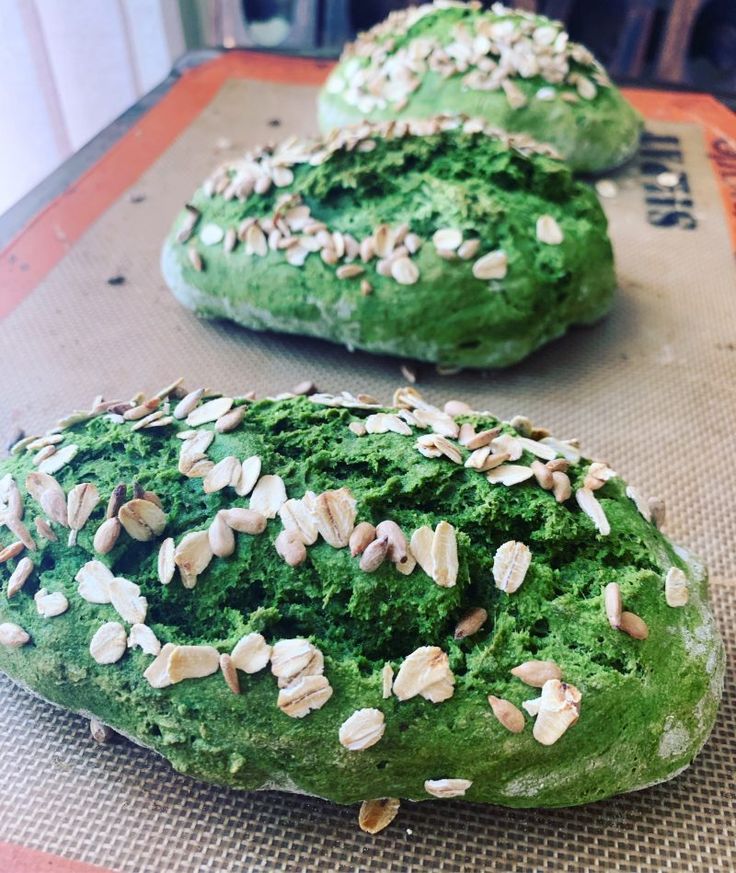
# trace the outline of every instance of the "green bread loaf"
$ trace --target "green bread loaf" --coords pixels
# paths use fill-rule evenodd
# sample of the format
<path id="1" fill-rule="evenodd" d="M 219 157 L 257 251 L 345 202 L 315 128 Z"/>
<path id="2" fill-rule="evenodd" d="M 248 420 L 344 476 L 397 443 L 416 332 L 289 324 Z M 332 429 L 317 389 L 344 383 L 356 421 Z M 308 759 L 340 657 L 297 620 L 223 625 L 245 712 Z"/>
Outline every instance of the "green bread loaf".
<path id="1" fill-rule="evenodd" d="M 459 367 L 505 366 L 520 360 L 539 346 L 563 334 L 569 325 L 593 323 L 609 309 L 615 284 L 612 253 L 603 212 L 592 190 L 573 179 L 567 166 L 524 136 L 510 138 L 473 120 L 439 118 L 405 124 L 364 125 L 339 131 L 322 142 L 285 141 L 276 150 L 260 149 L 216 171 L 197 192 L 177 220 L 162 252 L 162 271 L 176 298 L 202 316 L 229 318 L 247 327 L 324 337 L 348 346 Z"/>
<path id="2" fill-rule="evenodd" d="M 642 120 L 609 79 L 605 71 L 586 48 L 569 40 L 563 26 L 546 18 L 496 4 L 484 11 L 479 3 L 437 2 L 397 11 L 347 47 L 319 96 L 319 118 L 322 131 L 351 124 L 362 118 L 377 120 L 424 117 L 441 112 L 479 116 L 510 131 L 521 132 L 553 145 L 577 172 L 599 172 L 622 164 L 636 152 Z"/>
<path id="3" fill-rule="evenodd" d="M 244 789 L 283 788 L 347 803 L 373 798 L 463 797 L 516 807 L 561 806 L 592 801 L 670 778 L 690 763 L 711 731 L 722 687 L 724 655 L 708 606 L 704 570 L 693 557 L 667 540 L 651 520 L 651 507 L 607 465 L 588 461 L 574 442 L 556 440 L 521 417 L 508 424 L 454 401 L 441 412 L 410 388 L 397 391 L 394 408 L 379 407 L 370 397 L 316 395 L 254 401 L 193 392 L 180 401 L 173 385 L 147 401 L 101 403 L 88 413 L 76 413 L 44 438 L 23 440 L 0 466 L 0 670 L 58 706 L 94 717 L 168 759 L 179 772 Z"/>

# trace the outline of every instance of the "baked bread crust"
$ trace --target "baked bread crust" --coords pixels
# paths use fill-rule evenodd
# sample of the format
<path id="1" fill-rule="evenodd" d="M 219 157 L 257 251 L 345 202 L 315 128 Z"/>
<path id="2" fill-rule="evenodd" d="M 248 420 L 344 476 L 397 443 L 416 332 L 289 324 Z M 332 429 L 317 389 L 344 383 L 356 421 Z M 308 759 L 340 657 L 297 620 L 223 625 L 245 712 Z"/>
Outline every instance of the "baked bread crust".
<path id="1" fill-rule="evenodd" d="M 361 118 L 376 120 L 425 117 L 440 112 L 468 113 L 511 131 L 522 132 L 553 145 L 577 172 L 601 172 L 626 162 L 637 150 L 643 120 L 611 82 L 602 66 L 584 46 L 570 41 L 561 23 L 520 10 L 511 10 L 498 3 L 485 10 L 478 4 L 440 0 L 394 12 L 347 47 L 320 93 L 318 102 L 320 125 L 323 131 L 357 122 Z"/>
<path id="2" fill-rule="evenodd" d="M 177 299 L 203 316 L 228 318 L 250 328 L 318 336 L 355 348 L 433 362 L 448 367 L 493 367 L 513 364 L 575 324 L 591 324 L 610 308 L 615 284 L 612 253 L 605 216 L 592 189 L 573 179 L 568 167 L 526 136 L 509 136 L 475 119 L 441 118 L 405 123 L 360 124 L 316 141 L 288 140 L 273 148 L 257 149 L 215 170 L 177 219 L 162 252 L 162 273 Z"/>
<path id="3" fill-rule="evenodd" d="M 0 669 L 41 696 L 72 711 L 93 715 L 196 777 L 247 789 L 274 787 L 314 794 L 343 803 L 378 797 L 464 797 L 512 806 L 559 806 L 588 802 L 672 777 L 693 759 L 712 727 L 722 687 L 724 654 L 707 605 L 705 571 L 690 554 L 671 545 L 651 521 L 651 507 L 606 464 L 585 459 L 574 441 L 556 440 L 520 417 L 511 424 L 453 402 L 444 413 L 409 388 L 397 392 L 392 409 L 350 394 L 262 400 L 192 394 L 180 401 L 178 384 L 131 403 L 96 401 L 93 410 L 72 415 L 48 436 L 24 441 L 0 468 L 0 580 Z"/>

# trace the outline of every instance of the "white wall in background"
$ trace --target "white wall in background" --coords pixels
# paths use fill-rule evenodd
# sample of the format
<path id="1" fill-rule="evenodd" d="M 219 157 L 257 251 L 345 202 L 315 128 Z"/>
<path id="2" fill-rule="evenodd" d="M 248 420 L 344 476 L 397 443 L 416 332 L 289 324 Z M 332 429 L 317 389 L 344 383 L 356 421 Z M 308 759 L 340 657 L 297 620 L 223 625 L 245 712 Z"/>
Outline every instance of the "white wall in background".
<path id="1" fill-rule="evenodd" d="M 140 97 L 164 79 L 184 47 L 176 0 L 0 0 L 0 214 L 11 206 L 71 154 L 86 143 Z"/>

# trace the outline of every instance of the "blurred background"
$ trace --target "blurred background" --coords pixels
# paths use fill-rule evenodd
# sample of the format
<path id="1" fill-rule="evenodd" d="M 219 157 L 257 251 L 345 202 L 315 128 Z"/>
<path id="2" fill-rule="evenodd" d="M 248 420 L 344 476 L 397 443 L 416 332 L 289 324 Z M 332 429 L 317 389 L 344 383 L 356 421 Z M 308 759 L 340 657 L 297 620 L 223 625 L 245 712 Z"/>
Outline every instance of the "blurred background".
<path id="1" fill-rule="evenodd" d="M 127 110 L 182 67 L 194 64 L 219 51 L 243 48 L 335 58 L 346 41 L 407 3 L 396 0 L 0 0 L 0 215 Z M 590 46 L 619 83 L 665 86 L 710 91 L 733 106 L 736 95 L 736 0 L 517 0 L 507 5 L 538 11 L 565 21 L 573 38 Z"/>

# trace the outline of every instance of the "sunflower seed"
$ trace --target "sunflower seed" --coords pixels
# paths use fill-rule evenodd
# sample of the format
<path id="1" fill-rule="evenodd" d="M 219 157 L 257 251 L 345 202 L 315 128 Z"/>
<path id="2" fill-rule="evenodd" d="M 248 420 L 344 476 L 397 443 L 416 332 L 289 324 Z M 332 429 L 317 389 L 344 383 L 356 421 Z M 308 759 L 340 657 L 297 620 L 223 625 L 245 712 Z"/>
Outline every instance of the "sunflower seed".
<path id="1" fill-rule="evenodd" d="M 513 733 L 519 733 L 523 731 L 525 723 L 523 713 L 513 704 L 509 701 L 489 694 L 488 701 L 495 716 L 502 726 Z"/>
<path id="2" fill-rule="evenodd" d="M 232 651 L 231 658 L 233 666 L 248 674 L 252 674 L 258 672 L 266 667 L 271 657 L 271 647 L 265 641 L 262 635 L 258 633 L 250 633 L 240 639 Z"/>
<path id="3" fill-rule="evenodd" d="M 431 795 L 440 798 L 451 798 L 464 796 L 466 792 L 472 785 L 472 781 L 464 779 L 452 778 L 446 778 L 437 780 L 425 780 L 424 785 L 425 791 Z"/>
<path id="4" fill-rule="evenodd" d="M 216 421 L 228 412 L 231 408 L 233 404 L 233 398 L 225 397 L 219 397 L 206 402 L 192 410 L 186 417 L 186 424 L 191 427 L 195 427 L 204 424 Z"/>
<path id="5" fill-rule="evenodd" d="M 303 563 L 307 557 L 307 551 L 304 543 L 299 533 L 294 530 L 282 530 L 275 540 L 274 544 L 277 552 L 289 566 L 295 567 Z"/>
<path id="6" fill-rule="evenodd" d="M 93 547 L 96 552 L 100 554 L 106 554 L 110 552 L 115 545 L 119 537 L 121 529 L 121 522 L 116 518 L 109 518 L 102 523 L 95 533 L 93 540 Z"/>
<path id="7" fill-rule="evenodd" d="M 224 252 L 229 253 L 233 251 L 237 244 L 238 240 L 236 230 L 233 228 L 228 228 L 225 233 L 223 243 L 223 248 Z"/>
<path id="8" fill-rule="evenodd" d="M 179 472 L 190 477 L 194 474 L 194 466 L 200 462 L 206 460 L 206 452 L 213 440 L 215 435 L 213 431 L 205 430 L 206 431 L 195 432 L 196 435 L 185 440 L 181 445 L 178 467 Z M 210 469 L 214 465 L 210 463 Z"/>
<path id="9" fill-rule="evenodd" d="M 33 465 L 37 466 L 56 453 L 56 448 L 52 445 L 48 445 L 38 451 L 34 456 L 32 460 Z"/>
<path id="10" fill-rule="evenodd" d="M 75 486 L 69 493 L 67 500 L 67 514 L 70 531 L 68 546 L 73 546 L 76 541 L 77 532 L 83 528 L 100 499 L 99 493 L 95 485 L 90 483 L 83 483 Z"/>
<path id="11" fill-rule="evenodd" d="M 268 251 L 268 244 L 266 235 L 258 224 L 253 224 L 247 230 L 245 234 L 245 251 L 246 255 L 255 255 L 262 257 L 266 255 Z"/>
<path id="12" fill-rule="evenodd" d="M 537 481 L 541 488 L 547 490 L 551 490 L 554 485 L 553 474 L 545 464 L 538 460 L 534 460 L 530 466 Z"/>
<path id="13" fill-rule="evenodd" d="M 233 531 L 218 512 L 208 528 L 208 537 L 211 550 L 214 555 L 221 558 L 228 557 L 234 553 L 236 545 Z"/>
<path id="14" fill-rule="evenodd" d="M 530 550 L 523 542 L 509 541 L 500 546 L 495 553 L 492 570 L 496 587 L 510 595 L 519 589 L 525 578 L 530 565 L 532 556 Z"/>
<path id="15" fill-rule="evenodd" d="M 282 478 L 276 475 L 263 475 L 257 482 L 250 496 L 249 506 L 251 510 L 259 512 L 268 519 L 274 518 L 287 498 L 285 487 Z"/>
<path id="16" fill-rule="evenodd" d="M 432 542 L 431 555 L 433 570 L 433 579 L 439 586 L 447 588 L 452 587 L 456 584 L 458 569 L 458 561 L 456 535 L 454 527 L 446 521 L 440 521 L 435 529 Z"/>
<path id="17" fill-rule="evenodd" d="M 591 80 L 586 77 L 581 75 L 576 82 L 577 93 L 585 100 L 593 100 L 597 94 L 597 87 Z"/>
<path id="18" fill-rule="evenodd" d="M 409 253 L 414 255 L 421 248 L 422 240 L 416 233 L 410 232 L 403 238 L 403 243 Z"/>
<path id="19" fill-rule="evenodd" d="M 16 557 L 25 549 L 25 545 L 21 541 L 17 541 L 0 550 L 0 565 L 11 559 Z"/>
<path id="20" fill-rule="evenodd" d="M 553 492 L 555 499 L 558 503 L 562 503 L 569 499 L 572 495 L 572 489 L 570 480 L 568 475 L 563 472 L 555 471 L 551 473 L 553 484 Z"/>
<path id="21" fill-rule="evenodd" d="M 488 614 L 486 610 L 480 607 L 475 607 L 467 612 L 461 619 L 456 626 L 454 632 L 454 639 L 460 640 L 473 635 L 479 631 L 487 620 Z"/>
<path id="22" fill-rule="evenodd" d="M 336 274 L 338 279 L 347 279 L 354 278 L 363 274 L 365 271 L 363 267 L 357 264 L 344 264 L 337 269 Z"/>
<path id="23" fill-rule="evenodd" d="M 415 650 L 403 661 L 393 685 L 393 692 L 401 702 L 419 695 L 432 702 L 439 703 L 453 696 L 455 679 L 450 669 L 448 656 L 436 646 L 424 646 Z"/>
<path id="24" fill-rule="evenodd" d="M 681 607 L 687 604 L 689 598 L 688 581 L 686 575 L 680 568 L 674 567 L 670 567 L 665 578 L 665 595 L 667 605 L 671 607 Z"/>
<path id="25" fill-rule="evenodd" d="M 342 724 L 339 729 L 339 743 L 350 751 L 358 751 L 366 749 L 378 743 L 385 733 L 385 716 L 380 710 L 373 708 L 365 708 L 356 711 L 346 720 Z"/>
<path id="26" fill-rule="evenodd" d="M 458 256 L 463 260 L 469 260 L 475 257 L 480 248 L 480 239 L 471 239 L 463 242 L 457 250 Z"/>
<path id="27" fill-rule="evenodd" d="M 411 537 L 410 544 L 411 553 L 424 572 L 432 579 L 434 575 L 434 564 L 432 551 L 434 536 L 434 532 L 430 527 L 425 525 L 415 530 Z"/>
<path id="28" fill-rule="evenodd" d="M 650 507 L 648 502 L 634 486 L 627 486 L 626 491 L 626 496 L 632 500 L 636 506 L 638 511 L 647 522 L 651 522 L 652 518 Z"/>
<path id="29" fill-rule="evenodd" d="M 633 638 L 640 640 L 645 640 L 648 636 L 648 628 L 646 624 L 640 617 L 633 613 L 624 611 L 621 614 L 619 629 Z"/>
<path id="30" fill-rule="evenodd" d="M 391 432 L 396 433 L 400 435 L 411 436 L 412 432 L 410 427 L 396 415 L 387 413 L 376 413 L 368 416 L 365 420 L 364 426 L 367 433 L 376 434 Z"/>
<path id="31" fill-rule="evenodd" d="M 392 694 L 392 689 L 394 673 L 393 669 L 390 663 L 386 662 L 381 672 L 382 688 L 382 699 L 389 699 Z"/>
<path id="32" fill-rule="evenodd" d="M 265 517 L 262 513 L 252 510 L 239 507 L 229 509 L 221 510 L 221 516 L 226 523 L 234 530 L 243 533 L 254 535 L 260 534 L 265 530 L 267 522 Z"/>
<path id="33" fill-rule="evenodd" d="M 59 539 L 53 530 L 47 520 L 40 516 L 37 516 L 34 520 L 34 524 L 37 532 L 41 538 L 45 539 L 50 542 L 55 542 Z"/>
<path id="34" fill-rule="evenodd" d="M 204 388 L 198 388 L 186 395 L 176 406 L 173 412 L 174 418 L 180 420 L 186 418 L 198 405 L 204 393 Z"/>
<path id="35" fill-rule="evenodd" d="M 466 431 L 466 436 L 458 441 L 471 451 L 490 445 L 494 439 L 498 437 L 501 431 L 500 427 L 495 427 L 477 433 Z"/>
<path id="36" fill-rule="evenodd" d="M 149 541 L 163 532 L 167 522 L 167 517 L 159 507 L 147 500 L 136 498 L 122 505 L 119 511 L 118 518 L 128 534 L 135 540 L 143 542 Z"/>
<path id="37" fill-rule="evenodd" d="M 132 625 L 127 641 L 127 648 L 139 647 L 144 654 L 156 656 L 161 652 L 161 645 L 151 628 L 146 625 L 140 623 L 136 623 Z"/>
<path id="38" fill-rule="evenodd" d="M 523 448 L 520 439 L 509 434 L 500 434 L 491 441 L 492 450 L 497 453 L 506 452 L 512 462 L 520 459 L 523 453 Z"/>
<path id="39" fill-rule="evenodd" d="M 115 663 L 122 657 L 126 650 L 127 638 L 125 628 L 118 622 L 111 621 L 104 624 L 97 630 L 90 641 L 89 650 L 92 657 L 97 663 L 103 665 Z"/>
<path id="40" fill-rule="evenodd" d="M 219 657 L 219 666 L 227 685 L 234 694 L 240 694 L 240 686 L 236 668 L 233 664 L 231 656 L 223 652 Z"/>
<path id="41" fill-rule="evenodd" d="M 507 275 L 508 267 L 508 259 L 506 253 L 501 250 L 495 250 L 484 255 L 473 263 L 472 273 L 475 278 L 482 280 L 495 280 L 502 279 Z"/>
<path id="42" fill-rule="evenodd" d="M 390 561 L 396 564 L 406 561 L 408 556 L 408 544 L 404 533 L 396 522 L 390 520 L 386 520 L 379 523 L 375 530 L 375 535 L 379 538 L 386 537 L 388 541 L 388 550 L 387 555 Z"/>
<path id="43" fill-rule="evenodd" d="M 175 684 L 185 679 L 205 677 L 219 671 L 219 652 L 214 647 L 206 645 L 184 645 L 175 647 L 168 656 L 167 672 L 170 683 Z"/>
<path id="44" fill-rule="evenodd" d="M 0 499 L 0 505 L 4 502 L 7 507 L 7 511 L 8 515 L 15 518 L 22 519 L 24 515 L 24 511 L 23 500 L 17 485 L 12 476 L 9 473 L 0 483 Z"/>
<path id="45" fill-rule="evenodd" d="M 321 675 L 309 675 L 280 690 L 277 701 L 278 707 L 287 715 L 293 718 L 301 718 L 307 715 L 310 711 L 320 709 L 332 696 L 333 690 L 325 676 Z"/>
<path id="46" fill-rule="evenodd" d="M 110 602 L 123 620 L 131 624 L 144 623 L 147 610 L 147 599 L 140 594 L 140 587 L 135 583 L 123 577 L 114 577 L 109 583 Z"/>
<path id="47" fill-rule="evenodd" d="M 153 688 L 163 688 L 172 684 L 168 674 L 169 661 L 172 653 L 176 647 L 174 644 L 168 643 L 162 647 L 160 652 L 153 662 L 148 666 L 143 675 Z"/>
<path id="48" fill-rule="evenodd" d="M 123 482 L 115 487 L 108 501 L 105 517 L 107 519 L 116 518 L 120 508 L 126 502 L 127 491 L 127 487 Z"/>
<path id="49" fill-rule="evenodd" d="M 160 402 L 159 398 L 153 398 L 132 408 L 127 409 L 123 414 L 124 421 L 134 421 L 139 422 L 150 417 L 151 414 L 159 414 L 155 412 Z"/>
<path id="50" fill-rule="evenodd" d="M 522 90 L 516 83 L 509 79 L 505 79 L 500 82 L 508 103 L 511 109 L 519 109 L 525 106 L 527 102 L 527 98 Z"/>
<path id="51" fill-rule="evenodd" d="M 207 530 L 187 533 L 175 549 L 174 556 L 174 561 L 179 568 L 184 586 L 192 589 L 196 584 L 197 578 L 208 566 L 212 559 L 213 555 Z"/>
<path id="52" fill-rule="evenodd" d="M 112 729 L 95 718 L 89 720 L 89 727 L 90 735 L 95 742 L 99 744 L 106 744 L 111 742 L 116 735 Z"/>
<path id="53" fill-rule="evenodd" d="M 425 454 L 424 449 L 428 449 L 431 452 L 435 450 L 454 463 L 459 464 L 463 463 L 462 455 L 457 447 L 442 435 L 434 434 L 420 436 L 417 441 L 417 447 L 422 454 Z M 428 456 L 432 457 L 435 455 L 431 454 Z"/>
<path id="54" fill-rule="evenodd" d="M 553 679 L 544 684 L 539 702 L 539 708 L 533 730 L 533 737 L 543 745 L 548 746 L 553 744 L 579 719 L 581 694 L 574 686 Z"/>
<path id="55" fill-rule="evenodd" d="M 510 464 L 503 464 L 488 472 L 487 479 L 491 484 L 501 484 L 509 487 L 527 480 L 533 476 L 533 471 L 530 467 Z"/>
<path id="56" fill-rule="evenodd" d="M 604 600 L 606 613 L 609 623 L 614 629 L 618 629 L 621 623 L 622 609 L 622 599 L 619 585 L 616 583 L 608 583 L 604 589 Z"/>
<path id="57" fill-rule="evenodd" d="M 394 248 L 394 235 L 389 226 L 385 224 L 380 224 L 375 230 L 372 238 L 375 255 L 381 258 L 389 258 Z"/>
<path id="58" fill-rule="evenodd" d="M 28 474 L 25 484 L 26 489 L 41 507 L 49 518 L 64 527 L 68 526 L 66 499 L 62 488 L 54 477 L 45 473 L 36 471 Z"/>
<path id="59" fill-rule="evenodd" d="M 157 564 L 157 569 L 159 581 L 164 585 L 168 585 L 172 580 L 175 570 L 175 563 L 174 558 L 175 546 L 173 538 L 167 537 L 161 544 L 158 555 Z"/>
<path id="60" fill-rule="evenodd" d="M 363 552 L 359 564 L 360 568 L 363 572 L 370 573 L 375 572 L 385 560 L 389 546 L 389 542 L 387 536 L 382 536 L 370 542 Z"/>
<path id="61" fill-rule="evenodd" d="M 36 545 L 25 524 L 18 518 L 7 516 L 5 519 L 5 524 L 10 531 L 14 534 L 17 539 L 21 541 L 26 548 L 32 551 L 36 549 Z"/>
<path id="62" fill-rule="evenodd" d="M 34 568 L 34 563 L 27 557 L 23 557 L 18 563 L 15 569 L 8 580 L 7 594 L 8 600 L 22 589 Z"/>
<path id="63" fill-rule="evenodd" d="M 359 812 L 358 823 L 362 831 L 371 834 L 378 833 L 387 827 L 395 818 L 400 807 L 400 800 L 396 798 L 383 798 L 363 801 Z"/>
<path id="64" fill-rule="evenodd" d="M 537 219 L 536 226 L 536 236 L 539 241 L 548 245 L 558 245 L 562 243 L 564 239 L 564 235 L 562 230 L 556 220 L 551 215 L 542 215 Z"/>
<path id="65" fill-rule="evenodd" d="M 432 235 L 432 241 L 436 249 L 440 249 L 450 251 L 454 251 L 459 248 L 463 241 L 463 236 L 461 231 L 451 228 L 440 228 Z"/>
<path id="66" fill-rule="evenodd" d="M 186 212 L 176 236 L 177 243 L 184 243 L 188 241 L 200 217 L 200 212 L 197 208 L 190 204 L 186 204 L 185 207 Z"/>
<path id="67" fill-rule="evenodd" d="M 114 577 L 112 572 L 107 566 L 96 560 L 92 560 L 84 564 L 76 574 L 75 579 L 78 583 L 78 593 L 86 602 L 97 604 L 107 604 L 111 602 L 110 585 Z"/>
<path id="68" fill-rule="evenodd" d="M 242 470 L 241 464 L 237 458 L 233 456 L 228 456 L 219 461 L 207 474 L 204 478 L 203 483 L 203 489 L 206 494 L 210 494 L 221 490 L 233 484 L 233 481 L 239 481 Z"/>
<path id="69" fill-rule="evenodd" d="M 580 508 L 592 521 L 599 533 L 604 536 L 610 534 L 610 525 L 608 521 L 603 508 L 596 498 L 593 492 L 585 488 L 580 488 L 575 493 L 576 500 Z"/>
<path id="70" fill-rule="evenodd" d="M 67 611 L 69 604 L 67 599 L 62 592 L 57 592 L 49 593 L 46 588 L 41 588 L 34 596 L 37 611 L 40 616 L 47 618 L 55 617 Z"/>
<path id="71" fill-rule="evenodd" d="M 549 660 L 530 660 L 518 665 L 509 672 L 526 684 L 535 687 L 543 687 L 545 683 L 551 679 L 556 679 L 558 680 L 562 678 L 562 672 L 558 665 L 553 661 Z"/>
<path id="72" fill-rule="evenodd" d="M 397 259 L 391 262 L 391 274 L 398 283 L 402 285 L 412 285 L 416 283 L 420 276 L 419 268 L 407 256 L 397 258 Z"/>
<path id="73" fill-rule="evenodd" d="M 240 406 L 232 409 L 224 415 L 218 418 L 215 422 L 215 430 L 219 433 L 228 433 L 236 429 L 242 422 L 245 416 L 246 410 L 246 406 Z"/>
<path id="74" fill-rule="evenodd" d="M 19 648 L 30 642 L 30 636 L 23 628 L 16 624 L 11 622 L 0 623 L 0 645 L 9 648 Z"/>

